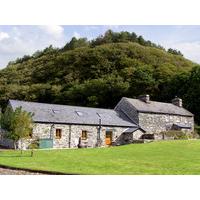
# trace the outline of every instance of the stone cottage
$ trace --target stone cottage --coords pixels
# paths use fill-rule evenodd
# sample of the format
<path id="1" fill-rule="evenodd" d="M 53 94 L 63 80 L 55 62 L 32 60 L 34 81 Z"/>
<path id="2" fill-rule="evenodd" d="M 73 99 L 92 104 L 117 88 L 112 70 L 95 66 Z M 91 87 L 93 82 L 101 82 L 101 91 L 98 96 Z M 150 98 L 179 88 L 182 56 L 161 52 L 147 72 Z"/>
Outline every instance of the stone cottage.
<path id="1" fill-rule="evenodd" d="M 114 110 L 84 107 L 62 105 L 39 103 L 22 101 L 14 100 L 9 100 L 9 106 L 14 110 L 18 107 L 22 107 L 22 109 L 28 112 L 34 113 L 33 119 L 34 123 L 32 133 L 30 133 L 30 138 L 25 140 L 23 143 L 23 148 L 27 148 L 31 142 L 38 139 L 41 146 L 41 148 L 66 148 L 89 147 L 103 146 L 118 145 L 130 143 L 134 140 L 139 139 L 144 132 L 140 127 L 125 115 Z M 5 135 L 1 134 L 0 145 L 7 146 L 13 148 L 12 142 L 5 137 Z M 19 143 L 19 148 L 21 148 Z"/>
<path id="2" fill-rule="evenodd" d="M 166 103 L 154 101 L 151 101 L 149 95 L 143 95 L 138 97 L 138 99 L 134 99 L 128 98 L 123 97 L 120 101 L 116 106 L 114 110 L 120 113 L 123 113 L 136 124 L 146 131 L 146 134 L 154 134 L 158 135 L 157 133 L 163 132 L 171 130 L 180 130 L 188 132 L 192 132 L 194 129 L 194 117 L 192 113 L 182 107 L 182 99 L 176 97 L 176 98 L 172 100 L 172 103 Z"/>

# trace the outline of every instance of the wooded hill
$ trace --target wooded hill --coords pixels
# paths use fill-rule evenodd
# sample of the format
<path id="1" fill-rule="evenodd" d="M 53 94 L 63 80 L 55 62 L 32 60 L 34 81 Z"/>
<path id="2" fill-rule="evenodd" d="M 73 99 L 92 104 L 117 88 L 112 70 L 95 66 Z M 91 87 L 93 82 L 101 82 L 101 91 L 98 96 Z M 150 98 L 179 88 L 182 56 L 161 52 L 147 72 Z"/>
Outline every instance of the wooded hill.
<path id="1" fill-rule="evenodd" d="M 16 61 L 10 62 L 6 68 L 0 71 L 0 104 L 4 107 L 9 99 L 15 99 L 42 102 L 109 108 L 113 108 L 120 99 L 124 96 L 134 98 L 141 94 L 147 93 L 151 95 L 151 99 L 161 101 L 169 102 L 175 95 L 183 98 L 184 106 L 197 115 L 195 120 L 199 121 L 200 108 L 199 104 L 200 100 L 200 66 L 184 58 L 180 51 L 171 49 L 165 50 L 164 48 L 149 41 L 144 40 L 142 36 L 138 36 L 134 33 L 122 32 L 116 33 L 109 30 L 103 35 L 89 42 L 86 38 L 78 39 L 74 38 L 62 48 L 54 48 L 50 46 L 42 51 L 38 51 L 30 56 L 26 55 L 22 58 L 18 58 Z"/>

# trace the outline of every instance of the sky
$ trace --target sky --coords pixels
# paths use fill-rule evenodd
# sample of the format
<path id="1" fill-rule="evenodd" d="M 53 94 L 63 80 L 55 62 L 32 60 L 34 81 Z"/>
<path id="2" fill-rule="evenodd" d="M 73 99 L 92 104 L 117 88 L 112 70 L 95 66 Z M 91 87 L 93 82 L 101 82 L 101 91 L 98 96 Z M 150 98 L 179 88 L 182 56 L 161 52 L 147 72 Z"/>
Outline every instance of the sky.
<path id="1" fill-rule="evenodd" d="M 185 57 L 197 63 L 200 63 L 200 26 L 184 25 L 185 26 L 149 25 L 104 25 L 106 26 L 98 25 L 84 25 L 80 26 L 64 25 L 65 26 L 57 25 L 52 25 L 42 26 L 30 25 L 22 26 L 0 25 L 0 68 L 5 68 L 9 61 L 12 61 L 19 57 L 23 57 L 25 55 L 29 55 L 33 54 L 36 50 L 41 50 L 51 45 L 55 47 L 61 47 L 65 45 L 73 37 L 79 38 L 82 37 L 86 37 L 90 40 L 102 34 L 107 30 L 110 29 L 117 32 L 121 31 L 125 31 L 134 32 L 138 35 L 142 35 L 145 39 L 161 45 L 166 49 L 173 48 L 179 50 L 183 53 Z"/>

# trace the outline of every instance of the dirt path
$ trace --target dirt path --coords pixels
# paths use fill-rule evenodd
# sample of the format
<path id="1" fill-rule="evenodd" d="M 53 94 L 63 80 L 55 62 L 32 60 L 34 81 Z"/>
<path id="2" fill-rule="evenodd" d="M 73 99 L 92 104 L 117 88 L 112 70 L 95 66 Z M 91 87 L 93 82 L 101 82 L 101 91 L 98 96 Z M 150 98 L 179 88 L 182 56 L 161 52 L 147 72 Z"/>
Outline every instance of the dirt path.
<path id="1" fill-rule="evenodd" d="M 11 169 L 1 168 L 0 166 L 0 175 L 43 175 L 45 174 L 34 172 L 30 172 L 22 170 L 17 170 Z"/>

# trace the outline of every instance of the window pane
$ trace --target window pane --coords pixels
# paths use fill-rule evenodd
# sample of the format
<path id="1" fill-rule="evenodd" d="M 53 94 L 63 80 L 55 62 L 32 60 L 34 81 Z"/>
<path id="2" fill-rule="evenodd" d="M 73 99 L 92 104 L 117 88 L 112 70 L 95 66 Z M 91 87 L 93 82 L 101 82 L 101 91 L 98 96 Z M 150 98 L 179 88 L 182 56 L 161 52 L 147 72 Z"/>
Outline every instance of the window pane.
<path id="1" fill-rule="evenodd" d="M 59 139 L 61 138 L 61 129 L 56 129 L 56 138 Z"/>
<path id="2" fill-rule="evenodd" d="M 87 131 L 82 131 L 82 136 L 80 137 L 84 140 L 88 139 L 87 138 Z"/>

